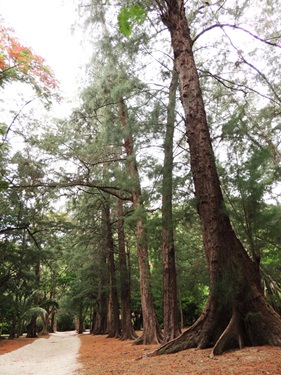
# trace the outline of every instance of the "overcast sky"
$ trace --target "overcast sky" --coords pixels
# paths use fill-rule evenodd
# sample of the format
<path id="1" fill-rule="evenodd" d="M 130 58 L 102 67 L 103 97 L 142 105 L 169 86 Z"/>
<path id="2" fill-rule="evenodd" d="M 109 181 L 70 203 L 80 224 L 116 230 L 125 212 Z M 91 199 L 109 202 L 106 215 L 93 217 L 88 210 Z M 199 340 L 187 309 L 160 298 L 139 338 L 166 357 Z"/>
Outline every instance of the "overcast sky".
<path id="1" fill-rule="evenodd" d="M 73 35 L 71 31 L 71 27 L 77 18 L 77 14 L 73 0 L 0 0 L 0 15 L 2 15 L 6 25 L 14 28 L 17 38 L 26 46 L 31 47 L 35 54 L 42 56 L 55 73 L 56 78 L 61 82 L 62 89 L 70 96 L 77 86 L 75 84 L 79 71 L 79 67 L 86 63 L 85 56 L 83 59 L 83 50 L 81 46 L 81 35 Z"/>

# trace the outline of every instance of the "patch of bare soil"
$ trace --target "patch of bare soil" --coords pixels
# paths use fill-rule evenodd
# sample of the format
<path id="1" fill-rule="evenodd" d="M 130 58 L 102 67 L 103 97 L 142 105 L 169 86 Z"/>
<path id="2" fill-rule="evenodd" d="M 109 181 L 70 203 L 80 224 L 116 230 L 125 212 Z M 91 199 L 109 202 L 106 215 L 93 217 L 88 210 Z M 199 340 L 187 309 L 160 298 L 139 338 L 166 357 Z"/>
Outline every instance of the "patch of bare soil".
<path id="1" fill-rule="evenodd" d="M 103 335 L 80 335 L 81 343 L 78 360 L 82 363 L 83 368 L 78 374 L 89 375 L 130 375 L 135 374 L 156 375 L 182 374 L 196 375 L 281 375 L 281 347 L 273 347 L 269 346 L 245 348 L 241 350 L 232 351 L 220 356 L 210 358 L 211 349 L 199 350 L 191 349 L 174 354 L 151 357 L 139 358 L 153 351 L 157 346 L 153 345 L 145 346 L 133 346 L 131 341 L 122 341 L 115 339 L 107 338 Z"/>
<path id="2" fill-rule="evenodd" d="M 3 354 L 7 353 L 20 348 L 24 346 L 33 342 L 37 338 L 27 338 L 22 336 L 22 337 L 15 339 L 0 338 L 0 355 Z"/>

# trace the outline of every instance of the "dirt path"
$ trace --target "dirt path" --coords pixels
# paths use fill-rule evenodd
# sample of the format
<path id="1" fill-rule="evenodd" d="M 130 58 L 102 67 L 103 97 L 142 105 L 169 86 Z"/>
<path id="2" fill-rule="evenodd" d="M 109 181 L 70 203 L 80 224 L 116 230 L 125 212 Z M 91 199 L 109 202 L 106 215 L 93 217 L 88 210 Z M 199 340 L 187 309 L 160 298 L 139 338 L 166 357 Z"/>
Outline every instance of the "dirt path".
<path id="1" fill-rule="evenodd" d="M 75 332 L 58 332 L 49 336 L 49 338 L 40 338 L 21 348 L 0 356 L 0 375 L 52 375 L 73 375 L 78 373 L 80 365 L 77 360 L 77 356 L 81 342 Z"/>

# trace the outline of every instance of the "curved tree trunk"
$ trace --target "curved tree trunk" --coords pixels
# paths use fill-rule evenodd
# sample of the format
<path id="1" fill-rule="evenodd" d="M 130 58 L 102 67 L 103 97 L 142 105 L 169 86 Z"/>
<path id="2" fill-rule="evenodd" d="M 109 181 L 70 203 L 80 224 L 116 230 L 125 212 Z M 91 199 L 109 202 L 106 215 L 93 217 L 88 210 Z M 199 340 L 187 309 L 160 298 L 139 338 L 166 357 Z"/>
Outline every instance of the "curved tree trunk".
<path id="1" fill-rule="evenodd" d="M 120 275 L 121 299 L 121 340 L 133 340 L 138 337 L 135 331 L 132 323 L 131 314 L 131 309 L 130 298 L 131 294 L 130 287 L 130 276 L 127 263 L 125 245 L 124 222 L 123 205 L 122 201 L 119 197 L 117 204 L 118 218 L 118 247 L 119 253 Z"/>
<path id="2" fill-rule="evenodd" d="M 166 131 L 164 145 L 164 162 L 163 171 L 162 194 L 162 243 L 163 265 L 163 287 L 164 291 L 163 300 L 163 321 L 164 325 L 163 338 L 163 343 L 170 341 L 180 334 L 178 315 L 177 296 L 176 274 L 174 236 L 172 204 L 173 186 L 173 180 L 172 176 L 173 172 L 173 145 L 175 121 L 176 94 L 178 85 L 178 79 L 176 71 L 173 71 L 169 92 L 169 101 L 168 106 Z"/>
<path id="3" fill-rule="evenodd" d="M 184 2 L 180 0 L 171 0 L 165 9 L 161 9 L 163 21 L 170 31 L 174 53 L 175 65 L 179 78 L 181 100 L 184 108 L 186 119 L 186 130 L 190 149 L 191 165 L 195 188 L 198 210 L 201 220 L 204 246 L 210 272 L 210 293 L 205 310 L 192 327 L 175 339 L 156 350 L 155 354 L 170 353 L 193 347 L 204 348 L 212 346 L 214 355 L 221 354 L 224 350 L 245 345 L 281 345 L 281 318 L 268 304 L 262 292 L 258 265 L 249 256 L 234 232 L 226 212 L 215 163 L 197 71 L 193 56 L 191 38 L 184 7 Z"/>
<path id="4" fill-rule="evenodd" d="M 39 332 L 39 336 L 48 336 L 49 334 L 48 328 L 49 320 L 49 315 L 46 310 L 46 312 L 42 313 L 41 314 L 41 318 L 43 326 L 42 331 Z"/>
<path id="5" fill-rule="evenodd" d="M 122 98 L 119 103 L 119 117 L 122 125 L 128 133 L 124 139 L 124 145 L 127 156 L 128 164 L 128 169 L 132 183 L 132 191 L 133 205 L 134 209 L 137 214 L 136 234 L 137 246 L 137 252 L 139 268 L 141 301 L 143 318 L 143 334 L 135 340 L 134 344 L 154 344 L 162 342 L 162 333 L 156 317 L 151 290 L 151 279 L 149 262 L 148 257 L 148 249 L 146 221 L 146 214 L 142 199 L 140 181 L 134 149 L 133 139 L 127 119 L 126 108 L 124 100 Z"/>

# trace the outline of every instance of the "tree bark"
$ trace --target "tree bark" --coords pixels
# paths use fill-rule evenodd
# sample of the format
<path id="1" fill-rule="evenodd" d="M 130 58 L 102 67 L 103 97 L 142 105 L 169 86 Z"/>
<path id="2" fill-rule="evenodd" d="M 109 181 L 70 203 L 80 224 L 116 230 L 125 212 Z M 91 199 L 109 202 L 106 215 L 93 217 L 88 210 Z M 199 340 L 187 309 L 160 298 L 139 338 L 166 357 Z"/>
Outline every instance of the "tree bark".
<path id="1" fill-rule="evenodd" d="M 49 334 L 48 328 L 49 320 L 49 315 L 47 311 L 45 312 L 47 313 L 41 313 L 41 318 L 43 326 L 42 331 L 39 332 L 39 336 L 48 336 Z"/>
<path id="2" fill-rule="evenodd" d="M 77 325 L 76 329 L 78 334 L 83 334 L 84 330 L 84 321 L 85 319 L 84 308 L 82 300 L 81 300 L 79 304 L 79 307 L 77 319 L 76 318 Z"/>
<path id="3" fill-rule="evenodd" d="M 106 196 L 104 203 L 104 214 L 105 226 L 106 234 L 105 232 L 106 237 L 108 256 L 109 274 L 110 290 L 110 294 L 109 303 L 112 305 L 108 309 L 110 312 L 110 316 L 108 316 L 107 324 L 110 326 L 110 329 L 107 329 L 108 333 L 108 337 L 113 337 L 117 338 L 120 337 L 119 311 L 119 304 L 117 288 L 116 271 L 114 256 L 114 245 L 112 233 L 110 214 L 110 209 L 108 199 Z"/>
<path id="4" fill-rule="evenodd" d="M 121 199 L 118 199 L 117 205 L 118 219 L 118 247 L 119 253 L 120 275 L 121 299 L 121 340 L 133 340 L 138 337 L 135 331 L 132 323 L 131 310 L 130 298 L 131 294 L 130 281 L 130 276 L 127 263 L 126 255 L 125 242 L 123 210 L 123 203 Z"/>
<path id="5" fill-rule="evenodd" d="M 178 78 L 175 69 L 172 73 L 172 77 L 169 92 L 169 101 L 168 106 L 166 131 L 164 145 L 164 162 L 163 171 L 162 194 L 162 245 L 163 267 L 163 287 L 164 291 L 163 302 L 163 321 L 164 325 L 163 338 L 163 343 L 170 341 L 180 334 L 178 315 L 177 296 L 176 270 L 175 259 L 174 236 L 172 204 L 173 186 L 173 180 L 172 176 L 173 172 L 173 144 L 175 120 L 176 95 L 178 84 Z"/>
<path id="6" fill-rule="evenodd" d="M 190 149 L 191 167 L 194 182 L 198 211 L 201 221 L 205 253 L 207 258 L 210 274 L 210 293 L 205 310 L 196 322 L 185 332 L 175 339 L 156 350 L 155 354 L 171 353 L 193 347 L 202 348 L 213 346 L 213 355 L 220 354 L 225 350 L 246 345 L 281 345 L 281 318 L 268 304 L 262 292 L 259 270 L 257 265 L 249 256 L 234 232 L 229 219 L 224 208 L 224 202 L 215 163 L 198 74 L 194 60 L 190 32 L 185 13 L 184 2 L 180 0 L 170 0 L 166 7 L 160 9 L 163 22 L 170 31 L 175 62 L 175 67 L 179 77 L 180 95 L 186 118 L 186 130 Z"/>
<path id="7" fill-rule="evenodd" d="M 134 149 L 133 139 L 127 119 L 126 108 L 124 100 L 122 98 L 119 103 L 119 116 L 121 124 L 126 130 L 127 134 L 124 139 L 124 145 L 127 156 L 128 168 L 132 183 L 132 190 L 133 206 L 137 216 L 136 233 L 138 262 L 140 278 L 140 289 L 143 320 L 143 334 L 133 342 L 136 344 L 154 344 L 162 342 L 162 333 L 157 320 L 153 304 L 153 299 L 151 291 L 151 281 L 150 268 L 148 258 L 148 247 L 146 221 L 146 214 L 142 199 L 140 181 Z"/>
<path id="8" fill-rule="evenodd" d="M 100 267 L 99 271 L 100 275 L 99 286 L 98 296 L 96 300 L 93 323 L 93 328 L 92 326 L 91 334 L 106 334 L 107 318 L 107 295 L 105 289 L 107 285 L 107 272 L 105 271 L 107 267 L 106 258 L 104 254 L 101 254 L 101 262 L 99 266 Z"/>
<path id="9" fill-rule="evenodd" d="M 26 337 L 29 338 L 33 338 L 38 337 L 37 332 L 37 316 L 33 316 L 29 324 L 27 326 L 27 332 Z"/>

